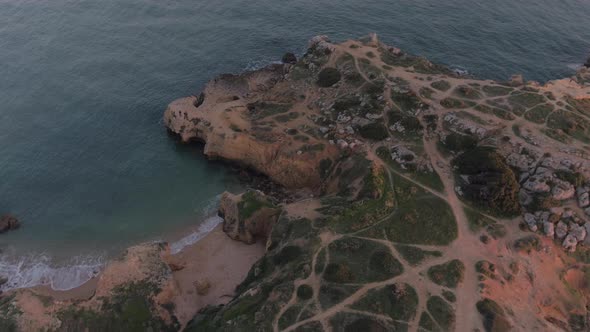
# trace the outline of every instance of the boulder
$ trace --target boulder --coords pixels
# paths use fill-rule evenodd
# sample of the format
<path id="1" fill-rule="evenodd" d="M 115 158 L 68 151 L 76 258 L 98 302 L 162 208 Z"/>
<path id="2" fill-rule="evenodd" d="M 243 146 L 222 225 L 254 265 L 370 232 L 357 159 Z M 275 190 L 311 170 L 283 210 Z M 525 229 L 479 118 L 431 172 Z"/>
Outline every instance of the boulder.
<path id="1" fill-rule="evenodd" d="M 590 233 L 590 222 L 586 222 L 583 226 L 584 226 L 587 235 Z M 589 246 L 590 246 L 590 236 L 587 236 L 586 235 L 586 239 L 584 241 L 584 245 Z"/>
<path id="2" fill-rule="evenodd" d="M 0 288 L 5 284 L 8 282 L 8 278 L 3 276 L 0 276 Z"/>
<path id="3" fill-rule="evenodd" d="M 559 221 L 556 226 L 555 231 L 555 235 L 557 239 L 561 239 L 565 237 L 566 236 L 568 231 L 568 227 L 564 222 L 560 221 Z"/>
<path id="4" fill-rule="evenodd" d="M 320 54 L 327 54 L 331 53 L 334 47 L 332 46 L 328 37 L 324 35 L 319 35 L 314 37 L 309 41 L 308 46 L 309 49 L 314 51 Z"/>
<path id="5" fill-rule="evenodd" d="M 578 200 L 578 204 L 580 208 L 586 208 L 589 204 L 590 206 L 590 194 L 587 192 L 583 192 L 579 194 L 577 198 Z"/>
<path id="6" fill-rule="evenodd" d="M 565 239 L 562 244 L 563 248 L 571 252 L 574 252 L 576 249 L 578 240 L 572 235 L 570 233 Z"/>
<path id="7" fill-rule="evenodd" d="M 219 210 L 219 215 L 224 219 L 223 226 L 223 230 L 230 238 L 250 244 L 255 243 L 257 238 L 267 239 L 282 210 L 275 204 L 263 192 L 256 190 L 252 190 L 240 195 L 236 195 L 226 192 L 222 194 Z"/>
<path id="8" fill-rule="evenodd" d="M 584 64 L 585 67 L 590 68 L 590 57 L 589 57 Z"/>
<path id="9" fill-rule="evenodd" d="M 20 223 L 18 219 L 10 215 L 5 215 L 1 217 L 0 218 L 0 233 L 2 233 L 13 230 L 17 229 L 20 227 Z"/>
<path id="10" fill-rule="evenodd" d="M 198 294 L 204 296 L 202 295 L 207 295 L 211 286 L 209 281 L 206 279 L 202 279 L 204 280 L 198 280 L 193 283 L 196 289 L 197 293 Z"/>
<path id="11" fill-rule="evenodd" d="M 556 184 L 554 186 L 551 191 L 552 195 L 553 198 L 561 201 L 571 199 L 575 194 L 575 189 L 573 185 L 568 182 L 556 180 Z"/>
<path id="12" fill-rule="evenodd" d="M 297 62 L 297 58 L 295 55 L 295 54 L 288 52 L 282 58 L 282 63 L 289 64 L 296 64 Z"/>
<path id="13" fill-rule="evenodd" d="M 555 234 L 555 227 L 553 223 L 549 222 L 545 222 L 544 224 L 543 222 L 543 230 L 545 235 L 549 237 L 553 238 Z"/>
<path id="14" fill-rule="evenodd" d="M 524 216 L 524 220 L 528 227 L 531 231 L 536 232 L 538 228 L 537 227 L 537 221 L 534 215 L 529 213 L 526 213 Z"/>
<path id="15" fill-rule="evenodd" d="M 524 85 L 524 79 L 522 75 L 512 75 L 508 83 L 510 84 L 510 85 L 515 87 Z"/>
<path id="16" fill-rule="evenodd" d="M 550 191 L 551 189 L 543 177 L 532 176 L 523 184 L 523 188 L 531 192 L 536 193 L 545 193 Z"/>
<path id="17" fill-rule="evenodd" d="M 569 230 L 570 228 L 569 234 L 576 238 L 578 242 L 583 241 L 585 240 L 587 235 L 586 228 L 583 226 L 579 225 L 575 223 L 570 223 Z"/>

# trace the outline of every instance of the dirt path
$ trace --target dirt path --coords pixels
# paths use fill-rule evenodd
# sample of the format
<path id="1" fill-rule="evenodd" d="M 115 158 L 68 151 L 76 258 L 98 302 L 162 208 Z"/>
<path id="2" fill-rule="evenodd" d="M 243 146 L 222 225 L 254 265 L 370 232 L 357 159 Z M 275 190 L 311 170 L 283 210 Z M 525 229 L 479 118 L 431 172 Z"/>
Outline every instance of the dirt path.
<path id="1" fill-rule="evenodd" d="M 456 316 L 456 331 L 470 331 L 476 328 L 482 330 L 483 327 L 479 316 L 476 311 L 476 304 L 479 299 L 478 279 L 474 267 L 476 262 L 482 259 L 480 253 L 483 247 L 475 235 L 470 233 L 468 220 L 464 211 L 463 205 L 458 198 L 454 189 L 454 178 L 449 163 L 444 160 L 436 148 L 434 141 L 429 141 L 425 140 L 424 145 L 425 151 L 430 158 L 433 167 L 440 177 L 444 185 L 447 200 L 452 210 L 456 220 L 458 228 L 458 236 L 446 252 L 460 260 L 465 264 L 464 278 L 461 287 L 457 289 Z"/>

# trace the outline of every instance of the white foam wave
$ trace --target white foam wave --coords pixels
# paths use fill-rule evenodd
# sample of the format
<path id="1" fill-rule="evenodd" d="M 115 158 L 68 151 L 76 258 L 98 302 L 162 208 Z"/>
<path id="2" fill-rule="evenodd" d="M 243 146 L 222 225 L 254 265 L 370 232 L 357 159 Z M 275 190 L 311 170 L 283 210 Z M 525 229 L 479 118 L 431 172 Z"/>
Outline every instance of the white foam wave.
<path id="1" fill-rule="evenodd" d="M 55 290 L 67 290 L 75 288 L 83 284 L 92 278 L 97 276 L 105 264 L 104 256 L 83 256 L 76 257 L 64 263 L 56 264 L 51 257 L 44 255 L 30 255 L 15 259 L 4 256 L 0 256 L 0 276 L 4 277 L 8 280 L 1 288 L 3 291 L 20 288 L 32 287 L 42 285 L 46 285 Z"/>
<path id="2" fill-rule="evenodd" d="M 215 196 L 206 201 L 206 205 L 203 207 L 202 211 L 202 215 L 205 216 L 211 216 L 215 214 L 217 214 L 218 206 L 219 208 L 219 203 L 221 198 L 221 194 L 219 194 Z"/>
<path id="3" fill-rule="evenodd" d="M 570 64 L 566 64 L 566 67 L 575 71 L 579 70 L 580 69 L 583 67 L 583 64 L 579 63 L 568 63 Z"/>
<path id="4" fill-rule="evenodd" d="M 172 254 L 175 254 L 179 252 L 185 247 L 196 243 L 203 238 L 210 232 L 218 225 L 224 220 L 220 217 L 216 215 L 208 218 L 202 223 L 198 227 L 196 231 L 191 233 L 190 234 L 175 242 L 171 243 L 170 248 Z"/>
<path id="5" fill-rule="evenodd" d="M 78 287 L 99 274 L 106 264 L 106 259 L 103 255 L 89 256 L 78 256 L 62 263 L 56 263 L 50 256 L 43 254 L 37 255 L 20 256 L 12 255 L 0 255 L 0 278 L 7 278 L 7 282 L 0 287 L 1 291 L 45 285 L 55 290 L 68 290 Z M 216 215 L 221 195 L 217 195 L 209 200 L 202 210 L 203 216 L 209 216 L 198 227 L 196 231 L 171 244 L 171 252 L 175 254 L 181 251 L 184 247 L 194 244 L 204 237 L 224 220 Z"/>
<path id="6" fill-rule="evenodd" d="M 451 65 L 450 68 L 454 73 L 460 76 L 465 76 L 469 75 L 469 71 L 465 68 L 461 66 L 453 65 Z"/>
<path id="7" fill-rule="evenodd" d="M 246 65 L 243 70 L 244 71 L 253 71 L 261 69 L 271 64 L 281 64 L 282 62 L 275 59 L 265 58 L 267 59 L 253 60 L 246 64 Z"/>

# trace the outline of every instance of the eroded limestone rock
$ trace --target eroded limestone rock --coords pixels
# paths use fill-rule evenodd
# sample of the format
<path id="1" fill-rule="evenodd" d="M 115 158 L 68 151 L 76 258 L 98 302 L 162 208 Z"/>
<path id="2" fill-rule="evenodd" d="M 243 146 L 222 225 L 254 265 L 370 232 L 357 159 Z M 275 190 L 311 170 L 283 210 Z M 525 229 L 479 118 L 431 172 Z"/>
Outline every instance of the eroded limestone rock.
<path id="1" fill-rule="evenodd" d="M 250 244 L 255 243 L 257 238 L 261 238 L 266 239 L 269 235 L 281 212 L 281 208 L 277 206 L 274 202 L 260 191 L 249 191 L 240 195 L 234 195 L 228 192 L 223 193 L 220 204 L 219 213 L 224 220 L 223 225 L 223 230 L 230 238 Z"/>

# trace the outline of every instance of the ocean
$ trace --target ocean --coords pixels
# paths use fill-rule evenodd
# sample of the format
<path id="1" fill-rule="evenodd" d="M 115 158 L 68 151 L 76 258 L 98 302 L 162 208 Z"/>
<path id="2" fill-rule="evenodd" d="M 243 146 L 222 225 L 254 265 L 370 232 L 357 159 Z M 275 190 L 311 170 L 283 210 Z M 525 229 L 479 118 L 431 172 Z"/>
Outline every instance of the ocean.
<path id="1" fill-rule="evenodd" d="M 0 0 L 0 213 L 13 213 L 23 222 L 20 230 L 0 235 L 0 274 L 10 278 L 4 289 L 47 283 L 58 290 L 75 287 L 97 273 L 107 260 L 118 255 L 128 246 L 146 241 L 172 240 L 176 251 L 184 244 L 196 241 L 219 220 L 213 218 L 217 196 L 225 190 L 238 191 L 243 187 L 223 165 L 207 162 L 198 147 L 181 145 L 167 135 L 161 121 L 164 109 L 173 99 L 198 93 L 208 80 L 219 74 L 254 69 L 277 60 L 287 51 L 302 54 L 309 38 L 322 33 L 337 41 L 377 32 L 382 41 L 438 62 L 466 70 L 477 77 L 503 80 L 518 72 L 527 79 L 543 81 L 570 75 L 590 54 L 590 0 L 471 0 L 390 0 L 353 1 L 349 0 L 255 1 L 77 0 Z"/>

